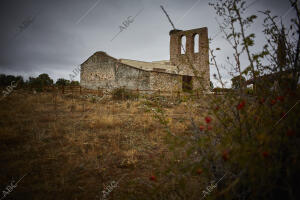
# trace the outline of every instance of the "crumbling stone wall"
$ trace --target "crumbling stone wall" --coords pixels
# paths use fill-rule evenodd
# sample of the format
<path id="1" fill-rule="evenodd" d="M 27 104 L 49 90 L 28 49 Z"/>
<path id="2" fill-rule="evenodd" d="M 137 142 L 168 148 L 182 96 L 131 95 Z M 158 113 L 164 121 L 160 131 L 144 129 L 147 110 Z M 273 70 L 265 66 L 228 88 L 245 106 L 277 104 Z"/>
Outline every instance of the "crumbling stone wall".
<path id="1" fill-rule="evenodd" d="M 208 40 L 208 32 L 206 27 L 203 28 L 195 29 L 185 31 L 177 30 L 170 31 L 170 62 L 164 61 L 155 62 L 151 63 L 138 61 L 126 60 L 118 60 L 108 55 L 104 52 L 97 52 L 93 55 L 81 65 L 81 79 L 80 84 L 84 87 L 91 89 L 105 88 L 110 89 L 121 87 L 124 87 L 129 89 L 148 90 L 175 91 L 182 91 L 182 83 L 183 79 L 181 75 L 187 76 L 191 76 L 192 89 L 208 89 L 210 80 L 209 63 Z M 185 55 L 181 53 L 181 39 L 184 35 L 186 38 Z M 194 52 L 195 36 L 199 34 L 198 52 Z M 191 69 L 190 63 L 195 68 Z M 202 80 L 199 82 L 198 77 Z M 187 57 L 189 58 L 189 62 L 187 61 Z"/>
<path id="2" fill-rule="evenodd" d="M 113 58 L 100 53 L 96 53 L 92 56 L 85 62 L 81 65 L 81 75 L 80 84 L 84 87 L 91 89 L 106 88 L 111 88 L 114 84 L 115 86 L 115 75 L 114 66 L 116 61 L 117 60 Z"/>
<path id="3" fill-rule="evenodd" d="M 171 91 L 181 91 L 182 89 L 182 76 L 173 74 L 157 72 L 151 72 L 150 77 L 150 86 L 151 90 Z"/>
<path id="4" fill-rule="evenodd" d="M 83 87 L 91 89 L 96 89 L 101 88 L 110 89 L 122 87 L 125 87 L 129 89 L 150 90 L 150 72 L 135 68 L 119 62 L 118 60 L 113 58 L 109 56 L 103 52 L 97 52 L 81 65 L 81 79 L 80 83 Z"/>
<path id="5" fill-rule="evenodd" d="M 203 79 L 199 77 L 192 77 L 192 81 L 193 87 L 194 90 L 198 89 L 207 91 L 208 89 L 209 91 L 209 84 L 208 84 L 210 80 L 207 80 L 207 78 L 203 78 Z"/>
<path id="6" fill-rule="evenodd" d="M 93 55 L 85 62 L 81 66 L 81 80 L 80 84 L 84 87 L 89 89 L 93 89 L 104 88 L 109 90 L 111 89 L 123 87 L 134 90 L 150 90 L 173 91 L 182 91 L 182 76 L 174 74 L 156 71 L 148 71 L 136 68 L 120 62 L 116 58 L 111 57 L 104 53 L 98 52 Z"/>
<path id="7" fill-rule="evenodd" d="M 134 68 L 122 63 L 116 63 L 115 68 L 116 75 L 115 73 L 117 87 L 125 87 L 129 89 L 148 90 L 150 89 L 150 72 Z"/>
<path id="8" fill-rule="evenodd" d="M 171 64 L 177 66 L 187 74 L 195 76 L 201 75 L 202 80 L 206 87 L 209 87 L 210 74 L 209 67 L 209 54 L 208 50 L 209 46 L 208 41 L 208 31 L 206 27 L 202 28 L 184 31 L 178 30 L 174 30 L 170 31 L 170 60 Z M 184 35 L 186 38 L 186 44 L 185 48 L 186 54 L 181 54 L 181 40 Z M 194 52 L 195 35 L 199 34 L 198 52 Z M 198 72 L 196 75 L 193 71 L 190 66 L 190 62 Z M 189 59 L 189 63 L 186 59 L 187 55 Z M 198 85 L 195 83 L 195 87 Z"/>

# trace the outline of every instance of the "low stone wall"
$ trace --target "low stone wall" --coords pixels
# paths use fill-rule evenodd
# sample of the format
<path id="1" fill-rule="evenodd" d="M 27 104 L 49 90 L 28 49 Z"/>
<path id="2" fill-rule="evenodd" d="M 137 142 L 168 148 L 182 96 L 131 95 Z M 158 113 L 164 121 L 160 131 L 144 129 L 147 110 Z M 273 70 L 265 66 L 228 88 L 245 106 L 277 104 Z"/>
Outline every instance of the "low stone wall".
<path id="1" fill-rule="evenodd" d="M 150 72 L 134 68 L 121 63 L 116 63 L 115 70 L 116 74 L 115 75 L 116 79 L 115 79 L 117 87 L 124 87 L 128 89 L 139 90 L 149 90 L 150 88 Z"/>
<path id="2" fill-rule="evenodd" d="M 150 86 L 151 90 L 171 91 L 181 91 L 182 89 L 182 76 L 178 75 L 171 74 L 165 73 L 154 72 L 150 72 Z"/>
<path id="3" fill-rule="evenodd" d="M 81 78 L 80 85 L 85 88 L 92 89 L 105 88 L 109 90 L 116 88 L 124 87 L 130 89 L 137 90 L 135 89 L 142 90 L 150 90 L 150 72 L 138 69 L 119 62 L 115 59 L 108 57 L 106 57 L 101 54 L 100 55 L 95 55 L 89 60 L 82 64 L 81 69 Z"/>

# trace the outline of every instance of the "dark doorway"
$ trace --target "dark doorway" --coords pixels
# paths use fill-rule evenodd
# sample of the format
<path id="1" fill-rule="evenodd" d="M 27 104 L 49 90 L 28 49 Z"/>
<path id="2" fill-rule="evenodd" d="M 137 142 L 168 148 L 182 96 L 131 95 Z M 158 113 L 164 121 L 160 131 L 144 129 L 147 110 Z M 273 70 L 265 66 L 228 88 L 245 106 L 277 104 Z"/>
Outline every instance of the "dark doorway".
<path id="1" fill-rule="evenodd" d="M 182 90 L 185 92 L 190 92 L 192 89 L 192 77 L 190 76 L 182 76 Z"/>

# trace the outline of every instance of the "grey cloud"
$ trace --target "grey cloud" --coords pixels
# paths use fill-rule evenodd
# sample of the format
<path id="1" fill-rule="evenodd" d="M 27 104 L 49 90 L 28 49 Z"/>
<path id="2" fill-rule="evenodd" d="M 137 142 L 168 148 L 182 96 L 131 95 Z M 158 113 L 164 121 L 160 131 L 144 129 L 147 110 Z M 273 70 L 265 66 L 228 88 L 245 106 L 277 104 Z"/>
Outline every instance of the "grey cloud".
<path id="1" fill-rule="evenodd" d="M 67 0 L 63 1 L 55 0 L 33 0 L 29 1 L 3 0 L 0 4 L 0 23 L 1 27 L 0 38 L 0 73 L 20 74 L 27 78 L 31 75 L 37 75 L 44 72 L 49 73 L 54 80 L 61 77 L 68 78 L 74 68 L 84 61 L 96 51 L 105 51 L 113 57 L 148 61 L 169 59 L 169 33 L 171 26 L 159 6 L 164 5 L 176 27 L 183 30 L 207 26 L 210 37 L 218 31 L 214 10 L 208 6 L 208 1 L 202 0 L 163 0 L 102 0 L 94 7 L 98 0 Z M 274 1 L 270 0 L 259 0 L 250 8 L 254 10 L 261 10 L 270 9 L 279 14 L 284 13 L 289 6 L 287 0 Z M 217 60 L 223 62 L 230 50 L 220 34 L 212 44 L 213 48 L 219 46 L 222 50 Z M 127 17 L 135 15 L 141 8 L 145 8 L 135 20 L 112 41 L 113 36 L 119 32 L 119 27 Z M 35 19 L 16 39 L 12 39 L 18 28 L 27 17 L 36 15 Z M 211 67 L 211 76 L 216 70 Z"/>

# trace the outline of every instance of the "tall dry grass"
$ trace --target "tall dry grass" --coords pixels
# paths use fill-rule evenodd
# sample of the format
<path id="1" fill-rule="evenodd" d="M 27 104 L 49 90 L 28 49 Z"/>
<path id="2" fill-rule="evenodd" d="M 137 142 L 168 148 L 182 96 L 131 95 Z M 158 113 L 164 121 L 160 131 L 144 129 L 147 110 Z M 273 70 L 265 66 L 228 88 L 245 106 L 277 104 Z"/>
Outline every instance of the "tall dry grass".
<path id="1" fill-rule="evenodd" d="M 171 161 L 171 155 L 164 141 L 165 133 L 161 124 L 153 117 L 153 113 L 146 113 L 142 100 L 122 101 L 110 101 L 103 103 L 96 103 L 76 97 L 70 97 L 52 93 L 41 93 L 33 94 L 26 91 L 17 90 L 0 103 L 0 139 L 1 152 L 0 159 L 1 164 L 0 187 L 5 188 L 10 182 L 12 177 L 16 179 L 28 173 L 18 185 L 15 191 L 8 195 L 13 199 L 94 199 L 101 196 L 105 186 L 112 181 L 117 181 L 122 175 L 126 174 L 126 178 L 124 178 L 109 196 L 112 199 L 132 199 L 133 197 L 146 199 L 147 195 L 146 191 L 158 185 L 158 181 L 148 179 L 155 175 L 157 180 Z M 179 134 L 184 134 L 189 127 L 184 123 L 186 106 L 182 104 L 168 107 L 169 118 L 173 125 L 172 129 Z"/>

